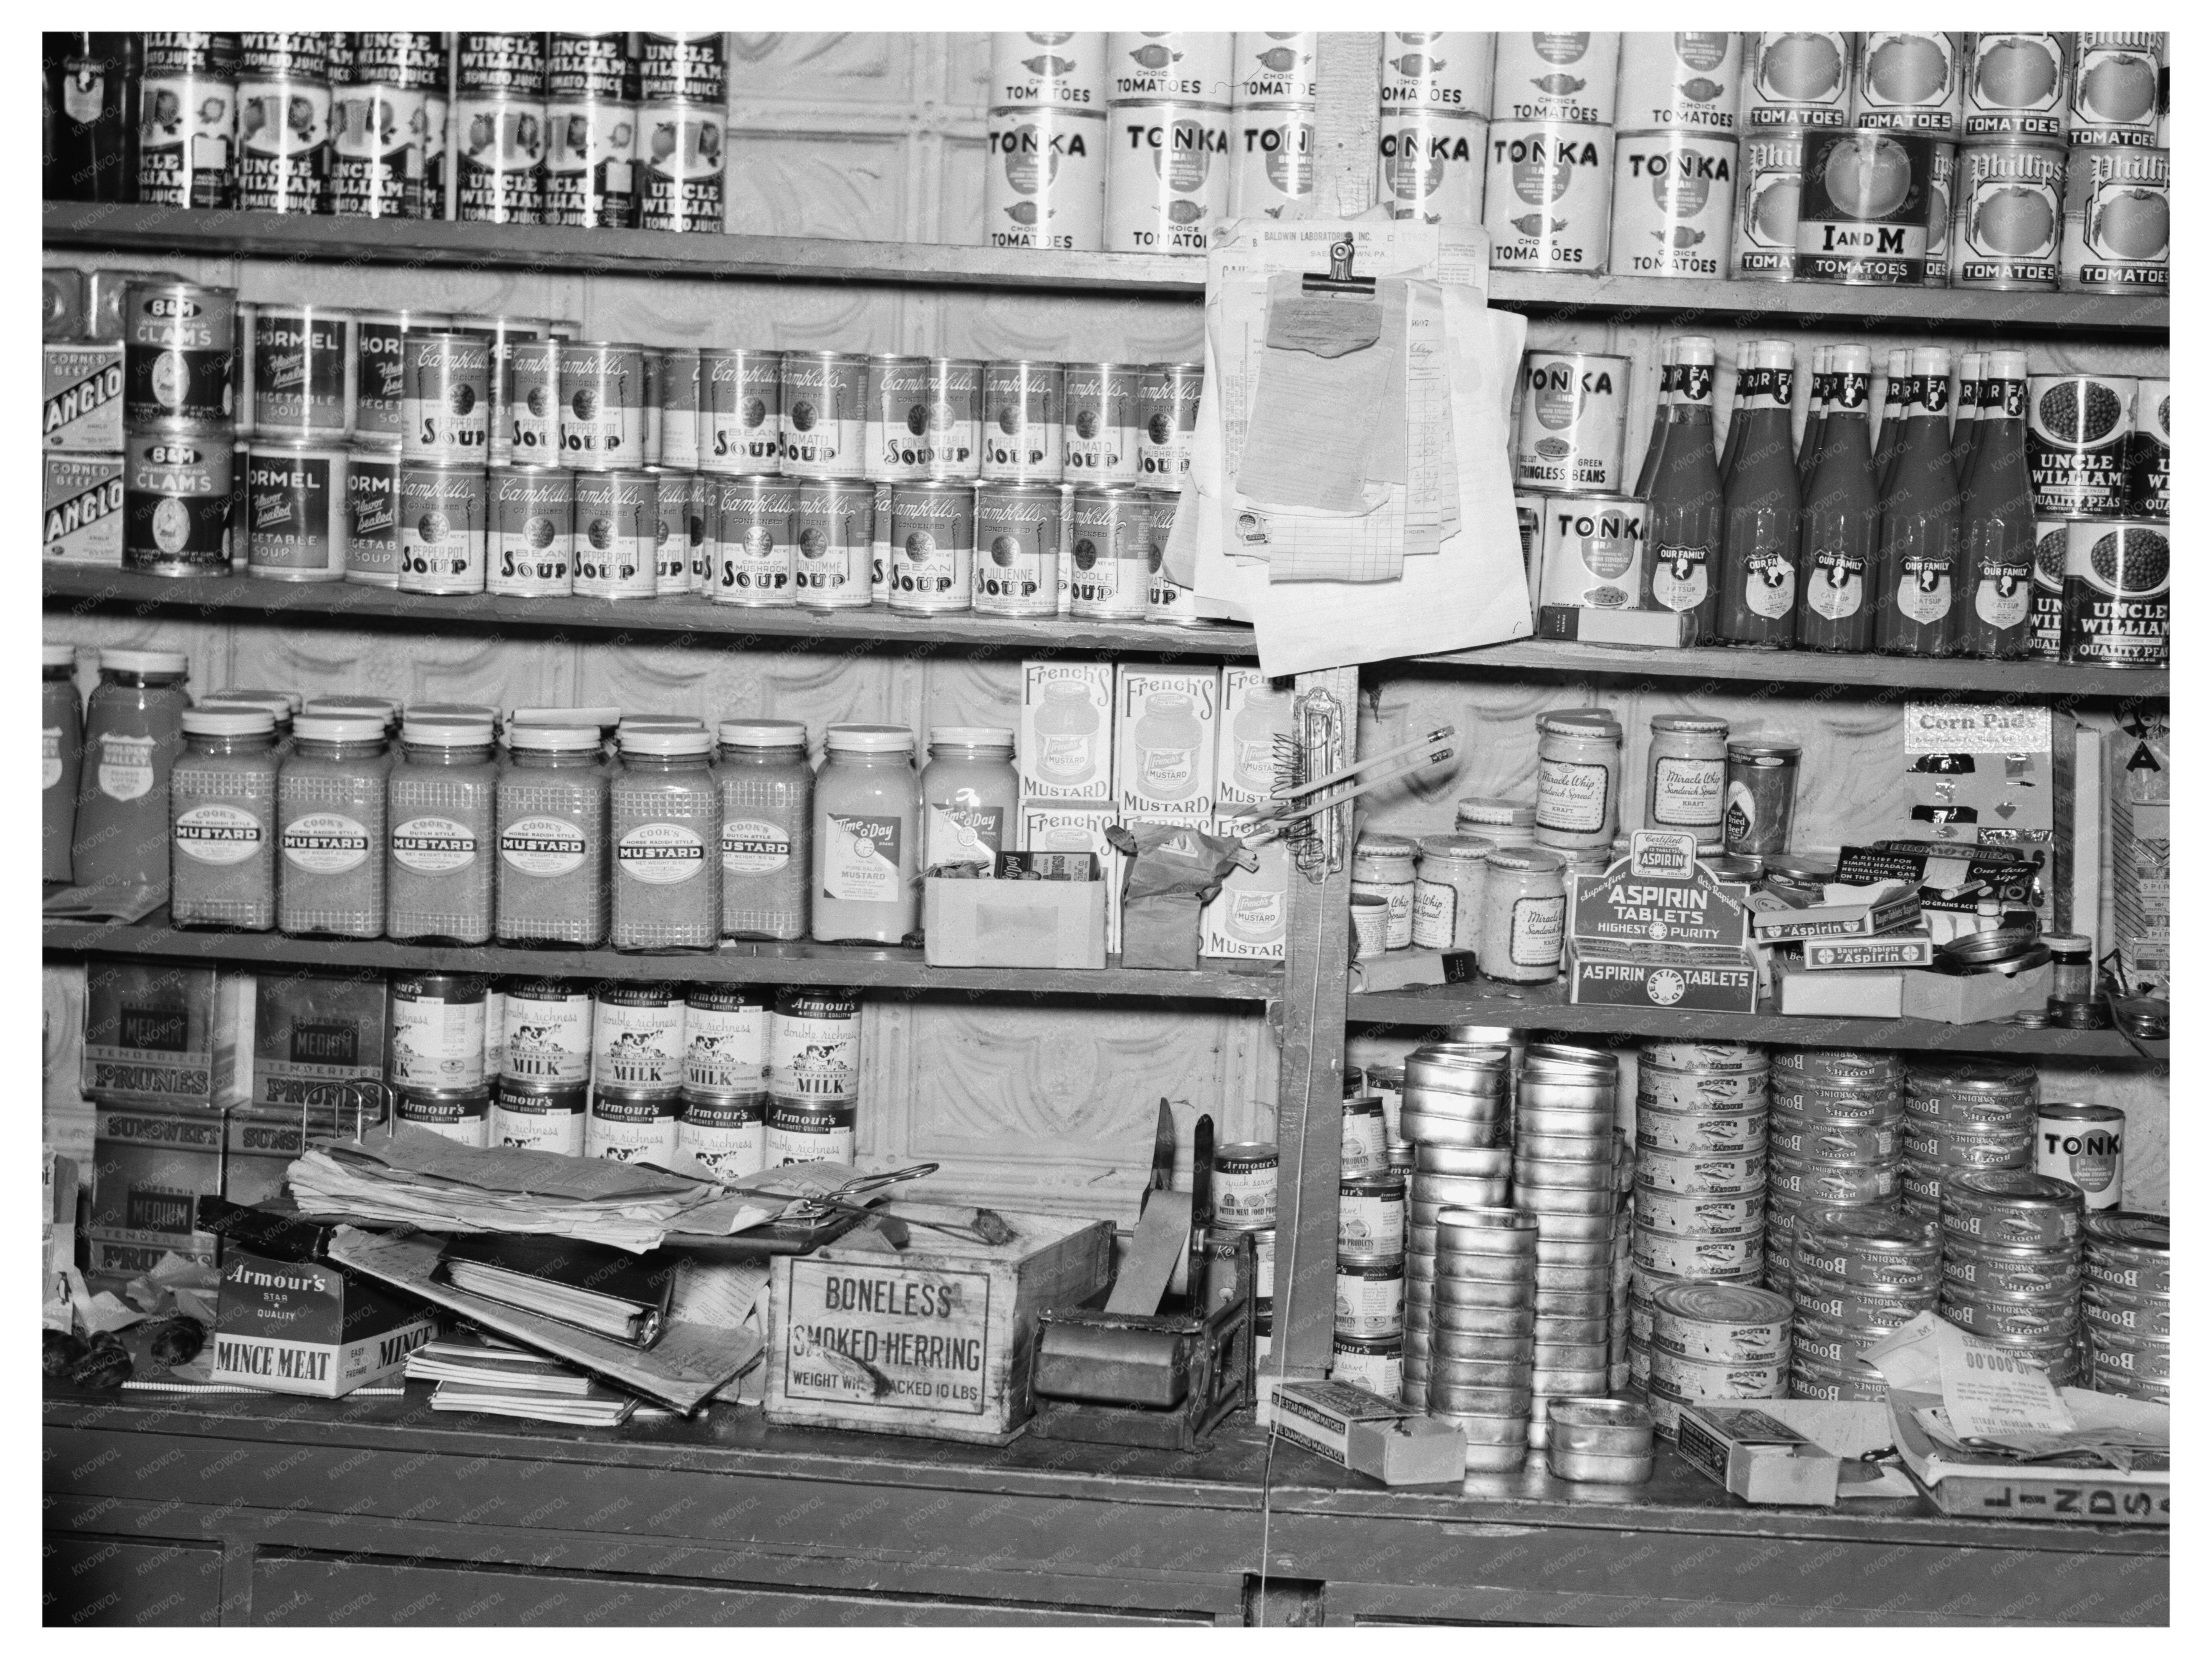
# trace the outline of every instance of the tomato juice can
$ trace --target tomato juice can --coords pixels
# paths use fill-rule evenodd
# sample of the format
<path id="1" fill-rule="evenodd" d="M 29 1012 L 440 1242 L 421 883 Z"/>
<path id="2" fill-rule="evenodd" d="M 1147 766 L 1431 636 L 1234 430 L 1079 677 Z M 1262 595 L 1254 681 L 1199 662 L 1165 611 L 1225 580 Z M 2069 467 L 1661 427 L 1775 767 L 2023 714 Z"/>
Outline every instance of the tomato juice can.
<path id="1" fill-rule="evenodd" d="M 719 97 L 712 100 L 649 98 L 638 106 L 637 164 L 638 224 L 644 229 L 720 234 L 726 228 L 725 180 L 726 163 L 723 104 Z"/>
<path id="2" fill-rule="evenodd" d="M 298 582 L 337 581 L 343 576 L 346 561 L 346 479 L 348 453 L 342 446 L 285 442 L 256 439 L 247 453 L 246 549 L 249 575 Z"/>
<path id="3" fill-rule="evenodd" d="M 236 33 L 149 32 L 142 36 L 144 51 L 137 200 L 143 204 L 221 210 L 233 204 L 237 155 L 240 42 Z"/>
<path id="4" fill-rule="evenodd" d="M 502 91 L 475 94 L 464 89 L 453 102 L 453 140 L 459 151 L 455 216 L 464 222 L 534 225 L 543 222 L 547 106 L 543 97 Z"/>
<path id="5" fill-rule="evenodd" d="M 630 228 L 638 222 L 638 177 L 639 105 L 619 92 L 556 93 L 548 99 L 543 208 L 544 222 L 557 226 Z"/>
<path id="6" fill-rule="evenodd" d="M 701 348 L 700 467 L 702 471 L 724 474 L 775 473 L 781 469 L 782 436 L 781 422 L 783 354 L 743 348 Z"/>
<path id="7" fill-rule="evenodd" d="M 283 67 L 272 59 L 258 62 L 253 34 L 246 33 L 238 89 L 239 149 L 236 203 L 240 210 L 296 215 L 322 212 L 327 185 L 332 92 L 324 67 Z M 295 61 L 302 65 L 313 60 L 302 57 Z"/>
<path id="8" fill-rule="evenodd" d="M 418 220 L 425 216 L 424 188 L 431 95 L 425 88 L 366 79 L 342 82 L 333 87 L 325 210 L 337 216 Z"/>
<path id="9" fill-rule="evenodd" d="M 1492 124 L 1484 196 L 1484 224 L 1492 239 L 1493 269 L 1604 272 L 1608 248 L 1614 138 L 1610 128 L 1497 119 Z"/>
<path id="10" fill-rule="evenodd" d="M 398 588 L 407 592 L 453 595 L 482 592 L 485 590 L 488 514 L 488 488 L 485 470 L 478 464 L 450 464 L 403 457 L 398 476 L 398 509 L 400 526 Z"/>
<path id="11" fill-rule="evenodd" d="M 549 465 L 514 463 L 493 466 L 488 473 L 487 592 L 514 597 L 566 597 L 574 591 L 574 475 Z"/>

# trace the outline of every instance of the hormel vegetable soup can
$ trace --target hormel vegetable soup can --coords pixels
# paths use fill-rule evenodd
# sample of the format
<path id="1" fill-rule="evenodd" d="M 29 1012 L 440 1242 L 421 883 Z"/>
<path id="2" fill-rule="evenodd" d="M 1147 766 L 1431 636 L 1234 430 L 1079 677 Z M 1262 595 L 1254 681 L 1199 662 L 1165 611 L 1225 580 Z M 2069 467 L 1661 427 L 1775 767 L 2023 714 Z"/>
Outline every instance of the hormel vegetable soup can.
<path id="1" fill-rule="evenodd" d="M 890 513 L 890 607 L 910 614 L 944 614 L 971 611 L 975 536 L 975 487 L 961 481 L 902 482 L 892 487 Z"/>
<path id="2" fill-rule="evenodd" d="M 1387 203 L 1394 217 L 1435 222 L 1480 222 L 1482 214 L 1489 125 L 1481 118 L 1413 109 L 1401 114 L 1383 116 L 1378 139 L 1378 198 Z"/>
<path id="3" fill-rule="evenodd" d="M 881 355 L 868 359 L 866 380 L 866 471 L 869 478 L 889 481 L 935 478 L 973 479 L 979 476 L 982 462 L 983 365 L 973 360 Z"/>
<path id="4" fill-rule="evenodd" d="M 229 574 L 228 531 L 233 498 L 234 448 L 229 435 L 179 431 L 129 434 L 125 443 L 123 565 L 126 569 L 169 576 Z"/>
<path id="5" fill-rule="evenodd" d="M 1630 610 L 1640 608 L 1645 545 L 1644 503 L 1632 497 L 1592 495 L 1577 498 L 1547 497 L 1545 502 L 1540 604 L 1593 609 Z"/>
<path id="6" fill-rule="evenodd" d="M 1614 139 L 1609 128 L 1497 120 L 1491 127 L 1483 222 L 1492 239 L 1494 268 L 1572 270 L 1598 275 L 1606 270 Z"/>
<path id="7" fill-rule="evenodd" d="M 1763 32 L 1748 35 L 1741 113 L 1745 129 L 1790 127 L 1842 128 L 1850 125 L 1854 37 L 1847 32 Z"/>
<path id="8" fill-rule="evenodd" d="M 1498 120 L 1607 127 L 1614 125 L 1620 36 L 1617 32 L 1498 33 L 1496 40 L 1492 114 Z"/>
<path id="9" fill-rule="evenodd" d="M 1853 82 L 1853 125 L 1865 128 L 1920 132 L 1944 137 L 1955 137 L 1960 125 L 1964 37 L 1957 33 L 1872 31 L 1863 37 Z"/>
<path id="10" fill-rule="evenodd" d="M 1725 273 L 1733 216 L 1738 146 L 1735 137 L 1673 129 L 1651 133 L 1625 133 L 1618 137 L 1612 212 L 1610 269 L 1616 274 L 1721 278 Z"/>
<path id="11" fill-rule="evenodd" d="M 1072 251 L 1099 251 L 1103 246 L 1105 189 L 1109 128 L 1107 112 L 1046 105 L 994 110 L 988 118 L 984 222 L 990 246 L 1045 247 Z"/>
<path id="12" fill-rule="evenodd" d="M 1017 484 L 990 483 L 978 489 L 975 507 L 975 552 L 973 572 L 973 609 L 979 614 L 1014 617 L 1048 617 L 1056 614 L 1061 526 L 1060 488 L 1049 483 Z"/>
<path id="13" fill-rule="evenodd" d="M 1315 168 L 1315 123 L 1311 106 L 1253 105 L 1241 107 L 1233 123 L 1228 212 L 1231 217 L 1283 217 L 1287 209 L 1302 208 L 1311 200 Z"/>
<path id="14" fill-rule="evenodd" d="M 406 343 L 410 337 L 446 328 L 450 320 L 445 314 L 408 311 L 362 313 L 356 319 L 354 432 L 362 443 L 397 446 L 403 436 Z"/>
<path id="15" fill-rule="evenodd" d="M 866 360 L 864 356 L 826 351 L 794 351 L 783 354 L 781 371 L 782 471 L 799 477 L 861 477 L 866 456 Z"/>
<path id="16" fill-rule="evenodd" d="M 708 347 L 701 349 L 700 468 L 703 471 L 723 474 L 775 473 L 781 470 L 781 353 Z"/>
<path id="17" fill-rule="evenodd" d="M 2166 53 L 2166 35 L 2160 32 L 2083 31 L 2075 33 L 2067 130 L 2069 143 L 2098 146 L 2124 145 L 2151 147 L 2159 144 L 2159 86 Z"/>
<path id="18" fill-rule="evenodd" d="M 1202 254 L 1226 211 L 1231 167 L 1229 117 L 1222 111 L 1183 102 L 1117 105 L 1110 112 L 1104 246 L 1109 251 Z"/>
<path id="19" fill-rule="evenodd" d="M 352 313 L 322 306 L 263 305 L 243 307 L 249 318 L 238 434 L 290 441 L 342 439 L 351 433 L 356 389 L 357 321 Z"/>
<path id="20" fill-rule="evenodd" d="M 1064 365 L 1066 394 L 1063 416 L 1064 478 L 1068 483 L 1134 483 L 1139 479 L 1138 403 L 1143 371 L 1139 365 L 1119 363 L 1070 363 Z"/>
<path id="21" fill-rule="evenodd" d="M 2067 155 L 2061 145 L 2039 143 L 1969 143 L 1960 149 L 1954 184 L 1951 253 L 1953 282 L 1961 287 L 2009 290 L 2049 290 L 2057 285 L 2061 224 L 2061 201 Z"/>
<path id="22" fill-rule="evenodd" d="M 1486 118 L 1492 114 L 1495 38 L 1488 32 L 1385 32 L 1382 38 L 1382 82 L 1379 103 L 1386 123 L 1394 117 L 1420 109 Z"/>
<path id="23" fill-rule="evenodd" d="M 1093 111 L 1103 110 L 1106 102 L 1106 35 L 1101 32 L 1048 31 L 993 33 L 988 105 L 995 111 L 1049 106 Z"/>
<path id="24" fill-rule="evenodd" d="M 347 452 L 342 447 L 257 441 L 246 456 L 246 548 L 248 573 L 258 577 L 303 582 L 341 580 L 345 564 L 345 507 Z"/>
<path id="25" fill-rule="evenodd" d="M 1989 32 L 1972 36 L 1963 81 L 1962 136 L 1969 140 L 2063 138 L 2065 130 L 2068 75 L 2066 40 L 2058 33 Z"/>
<path id="26" fill-rule="evenodd" d="M 2076 145 L 2068 152 L 2063 225 L 2060 247 L 2061 284 L 2069 291 L 2165 294 L 2169 285 L 2170 234 L 2170 152 L 2162 149 Z"/>
<path id="27" fill-rule="evenodd" d="M 344 580 L 356 585 L 396 587 L 398 580 L 399 532 L 398 516 L 398 483 L 400 462 L 396 453 L 388 448 L 356 446 L 350 456 L 346 475 Z"/>
<path id="28" fill-rule="evenodd" d="M 237 341 L 237 307 L 234 292 L 166 279 L 127 282 L 122 300 L 125 356 L 124 417 L 127 427 L 142 428 L 159 423 L 199 428 L 228 428 L 234 416 L 234 354 Z"/>
<path id="29" fill-rule="evenodd" d="M 796 601 L 801 608 L 824 611 L 865 608 L 872 603 L 872 542 L 876 487 L 860 480 L 802 480 L 798 493 L 799 532 L 793 571 Z"/>
<path id="30" fill-rule="evenodd" d="M 1936 141 L 1911 133 L 1848 131 L 1813 134 L 1807 142 L 1797 242 L 1799 276 L 1811 280 L 1864 285 L 1922 285 L 1928 274 Z"/>
<path id="31" fill-rule="evenodd" d="M 1630 362 L 1625 356 L 1532 350 L 1524 356 L 1519 416 L 1514 454 L 1516 484 L 1549 491 L 1613 494 L 1621 489 Z"/>
<path id="32" fill-rule="evenodd" d="M 1226 108 L 1233 96 L 1234 36 L 1227 32 L 1113 32 L 1107 38 L 1107 99 L 1116 106 L 1162 100 Z"/>
<path id="33" fill-rule="evenodd" d="M 1733 276 L 1741 280 L 1792 280 L 1796 274 L 1799 204 L 1807 132 L 1802 128 L 1748 130 L 1740 142 Z"/>
<path id="34" fill-rule="evenodd" d="M 1731 31 L 1705 32 L 1631 32 L 1621 33 L 1617 127 L 1627 131 L 1672 128 L 1729 132 L 1736 129 L 1743 76 L 1740 33 Z"/>

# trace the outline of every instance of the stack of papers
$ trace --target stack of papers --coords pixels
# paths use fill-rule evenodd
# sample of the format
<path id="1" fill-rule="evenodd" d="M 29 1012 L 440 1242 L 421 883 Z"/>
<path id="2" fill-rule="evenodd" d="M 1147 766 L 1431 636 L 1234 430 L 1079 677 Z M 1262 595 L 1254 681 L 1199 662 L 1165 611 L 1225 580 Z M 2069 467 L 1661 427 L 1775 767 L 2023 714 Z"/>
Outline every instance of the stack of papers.
<path id="1" fill-rule="evenodd" d="M 477 1413 L 591 1426 L 615 1426 L 629 1419 L 639 1408 L 635 1397 L 596 1382 L 581 1370 L 494 1339 L 463 1336 L 433 1342 L 410 1354 L 405 1373 L 410 1381 L 428 1380 L 437 1383 L 431 1403 L 435 1411 Z"/>

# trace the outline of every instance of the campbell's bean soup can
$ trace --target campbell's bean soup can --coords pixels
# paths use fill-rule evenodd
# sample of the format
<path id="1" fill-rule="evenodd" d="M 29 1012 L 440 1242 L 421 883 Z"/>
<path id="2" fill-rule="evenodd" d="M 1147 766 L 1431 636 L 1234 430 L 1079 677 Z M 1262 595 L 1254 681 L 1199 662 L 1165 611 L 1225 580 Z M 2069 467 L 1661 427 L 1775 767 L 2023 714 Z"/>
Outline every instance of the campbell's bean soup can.
<path id="1" fill-rule="evenodd" d="M 574 592 L 575 478 L 572 473 L 554 466 L 513 465 L 492 467 L 488 474 L 487 592 L 520 597 L 564 597 Z"/>
<path id="2" fill-rule="evenodd" d="M 890 608 L 910 614 L 948 614 L 971 611 L 975 536 L 975 487 L 960 481 L 900 483 L 892 486 L 890 509 Z"/>
<path id="3" fill-rule="evenodd" d="M 701 349 L 700 469 L 705 472 L 731 475 L 777 472 L 781 470 L 782 356 L 780 352 L 708 347 Z"/>

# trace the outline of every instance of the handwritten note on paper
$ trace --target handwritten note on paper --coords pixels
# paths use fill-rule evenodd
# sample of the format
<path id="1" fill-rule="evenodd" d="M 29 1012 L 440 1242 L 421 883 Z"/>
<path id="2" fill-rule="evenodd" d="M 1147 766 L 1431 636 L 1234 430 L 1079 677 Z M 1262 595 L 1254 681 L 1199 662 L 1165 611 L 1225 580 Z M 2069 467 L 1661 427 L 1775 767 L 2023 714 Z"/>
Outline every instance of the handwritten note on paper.
<path id="1" fill-rule="evenodd" d="M 1406 285 L 1401 282 L 1380 284 L 1375 301 L 1340 297 L 1327 303 L 1343 313 L 1342 332 L 1347 339 L 1375 326 L 1378 337 L 1339 356 L 1323 356 L 1305 347 L 1286 349 L 1263 343 L 1243 459 L 1235 479 L 1238 492 L 1265 506 L 1310 507 L 1335 512 L 1357 512 L 1365 507 L 1370 457 L 1387 398 L 1394 393 L 1389 379 L 1392 364 L 1402 358 Z M 1284 274 L 1268 282 L 1268 308 L 1301 300 L 1299 276 Z"/>

